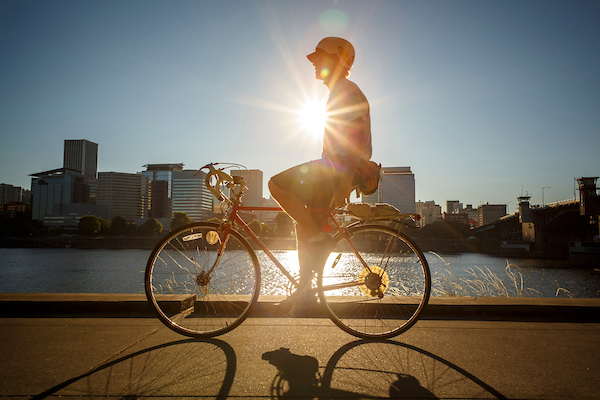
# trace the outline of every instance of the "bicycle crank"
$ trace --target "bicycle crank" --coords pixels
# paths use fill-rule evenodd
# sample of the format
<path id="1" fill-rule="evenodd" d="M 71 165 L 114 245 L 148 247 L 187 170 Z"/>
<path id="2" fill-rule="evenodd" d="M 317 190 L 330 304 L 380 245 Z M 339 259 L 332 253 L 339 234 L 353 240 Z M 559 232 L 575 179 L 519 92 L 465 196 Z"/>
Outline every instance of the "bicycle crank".
<path id="1" fill-rule="evenodd" d="M 371 266 L 368 268 L 363 269 L 359 275 L 360 289 L 363 294 L 370 297 L 375 297 L 382 298 L 389 285 L 389 277 L 385 270 L 377 266 Z"/>

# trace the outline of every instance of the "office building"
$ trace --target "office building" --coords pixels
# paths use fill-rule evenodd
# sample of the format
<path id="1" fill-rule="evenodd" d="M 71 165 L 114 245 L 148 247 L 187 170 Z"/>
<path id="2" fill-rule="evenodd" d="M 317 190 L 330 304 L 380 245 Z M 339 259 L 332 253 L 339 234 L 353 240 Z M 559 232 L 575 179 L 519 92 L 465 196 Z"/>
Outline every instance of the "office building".
<path id="1" fill-rule="evenodd" d="M 43 221 L 46 216 L 61 215 L 65 213 L 64 206 L 68 204 L 81 203 L 87 202 L 89 198 L 89 187 L 80 171 L 76 171 L 65 168 L 58 169 L 31 174 L 32 178 L 32 195 L 33 199 L 32 210 L 32 220 Z"/>
<path id="2" fill-rule="evenodd" d="M 415 203 L 416 214 L 420 215 L 419 226 L 423 227 L 424 226 L 432 223 L 442 219 L 441 206 L 437 205 L 434 201 L 430 201 L 422 202 L 420 201 Z"/>
<path id="3" fill-rule="evenodd" d="M 138 218 L 147 218 L 149 207 L 149 179 L 146 175 L 112 172 L 100 172 L 98 178 L 96 200 L 96 204 L 107 208 L 109 220 L 119 215 L 128 221 L 134 222 Z"/>
<path id="4" fill-rule="evenodd" d="M 444 220 L 457 222 L 464 225 L 469 225 L 469 219 L 467 213 L 454 212 L 452 213 L 444 213 L 443 218 Z"/>
<path id="5" fill-rule="evenodd" d="M 478 226 L 478 212 L 476 208 L 473 208 L 471 204 L 466 204 L 466 208 L 462 209 L 462 213 L 463 213 L 467 214 L 468 218 L 468 222 L 469 226 L 474 227 Z"/>
<path id="6" fill-rule="evenodd" d="M 415 178 L 409 167 L 382 167 L 378 189 L 374 194 L 367 196 L 363 196 L 363 201 L 370 203 L 386 203 L 394 206 L 404 213 L 416 213 L 415 200 Z"/>
<path id="7" fill-rule="evenodd" d="M 478 212 L 478 226 L 482 226 L 500 219 L 501 218 L 506 215 L 507 205 L 497 205 L 485 204 L 479 206 L 477 210 Z"/>
<path id="8" fill-rule="evenodd" d="M 97 174 L 98 148 L 98 144 L 92 142 L 87 140 L 64 140 L 64 153 L 63 168 L 78 171 L 88 180 L 95 179 Z"/>
<path id="9" fill-rule="evenodd" d="M 446 202 L 446 213 L 449 214 L 456 213 L 460 213 L 463 207 L 461 203 L 457 200 L 449 200 L 447 201 Z"/>
<path id="10" fill-rule="evenodd" d="M 149 217 L 158 219 L 161 218 L 172 218 L 172 198 L 173 176 L 174 173 L 183 171 L 184 163 L 177 164 L 145 164 L 146 170 L 141 173 L 149 178 L 150 186 L 150 206 Z"/>
<path id="11" fill-rule="evenodd" d="M 244 206 L 259 207 L 263 205 L 263 171 L 254 169 L 252 170 L 231 170 L 231 176 L 243 176 L 247 188 L 242 199 Z"/>
<path id="12" fill-rule="evenodd" d="M 213 199 L 214 197 L 206 187 L 205 182 L 206 173 L 193 170 L 183 170 L 179 171 L 173 171 L 172 176 L 172 213 L 181 212 L 186 213 L 188 217 L 195 221 L 206 220 L 212 215 L 213 207 Z M 163 190 L 167 190 L 163 186 Z"/>
<path id="13" fill-rule="evenodd" d="M 12 185 L 2 183 L 0 186 L 0 205 L 8 204 L 12 202 L 24 202 L 23 199 L 24 190 L 20 187 L 16 187 Z"/>

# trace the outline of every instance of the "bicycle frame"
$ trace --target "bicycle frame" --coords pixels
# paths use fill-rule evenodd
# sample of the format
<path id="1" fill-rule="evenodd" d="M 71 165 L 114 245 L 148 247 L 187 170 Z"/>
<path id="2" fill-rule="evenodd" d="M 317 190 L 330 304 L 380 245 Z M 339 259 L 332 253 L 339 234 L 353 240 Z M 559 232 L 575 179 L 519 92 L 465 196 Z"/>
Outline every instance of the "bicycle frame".
<path id="1" fill-rule="evenodd" d="M 233 222 L 237 222 L 241 227 L 249 236 L 269 258 L 291 283 L 294 287 L 299 288 L 299 284 L 289 272 L 279 261 L 268 248 L 243 220 L 238 213 L 241 211 L 285 211 L 280 207 L 243 206 L 241 200 L 244 191 L 245 185 L 243 178 L 238 176 L 234 177 L 227 174 L 221 169 L 216 169 L 214 164 L 209 164 L 200 169 L 210 169 L 205 179 L 205 185 L 213 194 L 218 200 L 223 201 L 232 208 L 226 213 L 227 217 L 223 234 L 223 239 L 214 265 L 217 265 L 226 246 L 229 235 Z M 324 213 L 324 222 L 331 221 L 338 232 L 343 238 L 351 250 L 357 257 L 364 268 L 372 272 L 372 268 L 367 264 L 353 244 L 347 234 L 347 229 L 362 223 L 360 220 L 348 225 L 340 224 L 334 217 L 336 208 L 321 208 L 319 209 L 310 209 L 309 211 Z M 325 290 L 331 290 L 361 285 L 358 281 L 326 286 L 321 289 Z M 225 181 L 230 189 L 239 188 L 238 192 L 232 189 L 232 197 L 231 199 L 222 192 L 219 188 Z M 211 184 L 211 178 L 216 178 L 216 184 Z M 310 288 L 311 291 L 316 291 L 316 288 Z M 338 263 L 336 259 L 334 266 Z M 208 273 L 212 273 L 212 269 Z"/>
<path id="2" fill-rule="evenodd" d="M 244 177 L 225 174 L 223 166 L 216 170 L 215 164 L 207 164 L 209 171 L 205 179 L 206 186 L 221 203 L 223 216 L 220 224 L 200 222 L 182 226 L 169 233 L 154 249 L 148 260 L 145 273 L 145 291 L 161 322 L 174 331 L 192 337 L 209 337 L 231 331 L 245 320 L 252 305 L 260 295 L 260 262 L 256 253 L 262 250 L 288 280 L 293 290 L 303 295 L 316 293 L 335 324 L 348 333 L 361 338 L 387 338 L 400 334 L 413 325 L 429 299 L 431 284 L 430 272 L 424 255 L 406 234 L 401 233 L 399 227 L 391 227 L 388 223 L 404 224 L 403 220 L 412 217 L 388 205 L 351 204 L 343 208 L 322 208 L 308 209 L 322 214 L 322 229 L 338 244 L 325 265 L 314 265 L 317 279 L 301 280 L 293 276 L 242 218 L 245 212 L 283 212 L 281 207 L 244 206 L 241 200 L 246 188 Z M 355 222 L 346 220 L 347 217 L 358 218 Z"/>
<path id="3" fill-rule="evenodd" d="M 249 235 L 252 240 L 269 258 L 275 265 L 297 289 L 300 285 L 296 280 L 274 255 L 270 250 L 250 228 L 238 213 L 241 211 L 283 211 L 282 207 L 253 207 L 234 204 L 228 214 L 228 222 L 225 226 L 224 235 L 224 239 L 219 250 L 218 260 L 227 243 L 227 239 L 233 222 L 237 222 L 245 232 Z M 334 217 L 333 209 L 314 209 L 310 211 L 326 213 L 324 219 L 331 220 L 339 232 L 344 238 L 352 251 L 357 255 L 364 267 L 370 270 L 369 266 L 364 261 L 347 236 L 346 229 L 360 223 L 360 220 L 347 226 L 339 223 Z M 336 285 L 328 286 L 324 289 L 330 290 L 338 288 L 353 286 L 358 286 L 358 282 L 353 282 L 342 285 Z"/>

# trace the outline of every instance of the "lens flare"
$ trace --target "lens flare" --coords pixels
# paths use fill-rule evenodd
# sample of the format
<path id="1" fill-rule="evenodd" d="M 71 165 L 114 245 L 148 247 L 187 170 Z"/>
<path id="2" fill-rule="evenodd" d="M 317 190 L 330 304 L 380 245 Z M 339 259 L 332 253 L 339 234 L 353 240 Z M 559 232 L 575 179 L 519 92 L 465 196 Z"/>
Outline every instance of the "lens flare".
<path id="1" fill-rule="evenodd" d="M 322 29 L 330 34 L 335 35 L 339 35 L 346 31 L 349 25 L 350 19 L 348 14 L 340 10 L 334 9 L 330 9 L 323 12 L 319 15 L 319 24 Z"/>
<path id="2" fill-rule="evenodd" d="M 326 99 L 310 99 L 301 107 L 298 113 L 299 120 L 301 125 L 304 130 L 314 137 L 322 137 L 327 117 L 326 108 Z"/>
<path id="3" fill-rule="evenodd" d="M 330 70 L 328 68 L 324 68 L 320 71 L 320 75 L 322 79 L 326 78 L 330 73 Z"/>

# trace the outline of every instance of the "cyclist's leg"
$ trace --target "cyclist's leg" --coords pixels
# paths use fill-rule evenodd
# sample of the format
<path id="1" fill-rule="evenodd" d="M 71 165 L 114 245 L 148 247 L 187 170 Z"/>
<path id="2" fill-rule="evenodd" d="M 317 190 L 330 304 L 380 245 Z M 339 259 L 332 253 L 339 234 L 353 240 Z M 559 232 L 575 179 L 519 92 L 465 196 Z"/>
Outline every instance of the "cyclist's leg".
<path id="1" fill-rule="evenodd" d="M 304 283 L 309 280 L 315 267 L 314 262 L 311 258 L 311 240 L 321 232 L 323 218 L 322 213 L 314 213 L 308 208 L 323 208 L 329 206 L 333 192 L 335 169 L 330 161 L 325 159 L 318 159 L 293 167 L 271 178 L 269 185 L 271 193 L 275 199 L 296 223 L 297 246 L 300 268 L 300 280 Z"/>
<path id="2" fill-rule="evenodd" d="M 299 287 L 302 288 L 312 279 L 312 266 L 308 257 L 309 253 L 309 241 L 311 236 L 305 231 L 301 225 L 296 224 L 296 229 L 297 249 L 299 261 Z"/>
<path id="3" fill-rule="evenodd" d="M 319 233 L 319 227 L 314 221 L 306 206 L 312 195 L 314 185 L 309 181 L 305 175 L 309 175 L 313 168 L 311 164 L 312 162 L 293 167 L 271 178 L 268 184 L 270 192 L 273 197 L 284 210 L 308 235 L 312 236 Z"/>

